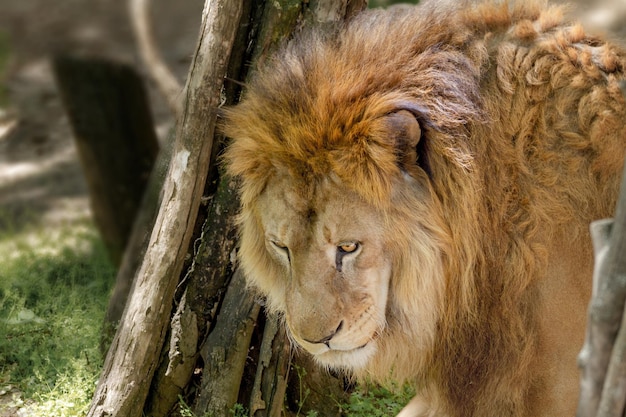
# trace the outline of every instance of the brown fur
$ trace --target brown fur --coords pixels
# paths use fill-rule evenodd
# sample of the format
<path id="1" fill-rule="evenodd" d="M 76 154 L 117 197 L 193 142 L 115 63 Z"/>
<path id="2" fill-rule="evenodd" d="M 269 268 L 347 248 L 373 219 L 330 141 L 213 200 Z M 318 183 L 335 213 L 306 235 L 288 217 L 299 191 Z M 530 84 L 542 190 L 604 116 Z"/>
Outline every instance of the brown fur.
<path id="1" fill-rule="evenodd" d="M 430 415 L 456 417 L 524 417 L 573 415 L 577 396 L 576 355 L 582 343 L 592 264 L 588 225 L 591 220 L 612 216 L 626 145 L 626 107 L 617 82 L 625 77 L 626 54 L 618 48 L 586 34 L 578 24 L 563 23 L 562 9 L 524 0 L 511 5 L 488 2 L 477 5 L 438 9 L 436 2 L 397 11 L 369 11 L 331 32 L 315 31 L 301 35 L 258 72 L 240 105 L 227 111 L 223 130 L 233 141 L 225 156 L 230 173 L 241 178 L 242 222 L 241 260 L 251 283 L 267 295 L 270 306 L 284 314 L 290 294 L 284 271 L 268 256 L 258 199 L 278 188 L 292 192 L 304 206 L 315 200 L 330 181 L 359 196 L 358 210 L 376 212 L 384 225 L 383 238 L 393 266 L 384 329 L 379 336 L 376 353 L 364 368 L 355 370 L 357 376 L 414 381 Z M 386 116 L 407 109 L 419 122 L 422 135 L 416 148 L 394 132 Z M 407 185 L 407 174 L 418 184 Z"/>

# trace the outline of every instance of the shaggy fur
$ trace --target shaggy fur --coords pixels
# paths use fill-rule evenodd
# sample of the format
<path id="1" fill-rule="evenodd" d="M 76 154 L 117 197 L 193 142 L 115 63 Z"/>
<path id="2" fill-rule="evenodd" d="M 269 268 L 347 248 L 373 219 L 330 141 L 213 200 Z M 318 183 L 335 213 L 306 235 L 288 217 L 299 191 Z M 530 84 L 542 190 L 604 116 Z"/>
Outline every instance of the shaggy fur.
<path id="1" fill-rule="evenodd" d="M 305 33 L 290 43 L 258 72 L 239 105 L 225 113 L 224 132 L 234 140 L 224 156 L 231 174 L 241 178 L 241 262 L 252 285 L 267 296 L 269 305 L 284 315 L 289 297 L 288 273 L 269 254 L 257 201 L 276 187 L 293 193 L 305 207 L 330 181 L 363 200 L 358 209 L 375 213 L 381 220 L 385 255 L 392 259 L 385 327 L 378 336 L 376 353 L 353 373 L 378 379 L 410 380 L 417 385 L 422 416 L 455 417 L 525 417 L 574 415 L 578 385 L 576 355 L 582 343 L 590 284 L 592 259 L 588 226 L 591 220 L 612 216 L 626 147 L 626 107 L 618 85 L 626 69 L 626 54 L 619 48 L 586 34 L 578 24 L 563 23 L 562 9 L 524 0 L 515 4 L 486 3 L 438 8 L 436 1 L 415 8 L 365 12 L 339 28 Z M 401 126 L 395 134 L 386 117 L 404 109 L 419 121 L 421 136 L 417 145 L 407 140 Z"/>

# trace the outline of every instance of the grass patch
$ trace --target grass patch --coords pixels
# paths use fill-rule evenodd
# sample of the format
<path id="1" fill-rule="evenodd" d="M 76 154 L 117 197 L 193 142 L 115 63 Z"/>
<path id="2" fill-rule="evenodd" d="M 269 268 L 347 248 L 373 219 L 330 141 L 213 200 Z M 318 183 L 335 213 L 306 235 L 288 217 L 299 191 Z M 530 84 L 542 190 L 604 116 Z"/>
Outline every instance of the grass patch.
<path id="1" fill-rule="evenodd" d="M 93 226 L 89 225 L 52 236 L 27 237 L 0 236 L 0 335 L 0 385 L 17 387 L 28 405 L 28 416 L 83 416 L 90 402 L 102 364 L 99 348 L 100 335 L 104 313 L 115 272 L 107 257 L 106 251 Z"/>
<path id="2" fill-rule="evenodd" d="M 412 399 L 415 394 L 415 390 L 406 384 L 402 387 L 392 386 L 388 388 L 370 384 L 363 384 L 358 386 L 354 393 L 352 393 L 349 403 L 346 408 L 346 413 L 347 417 L 384 417 L 397 415 L 406 404 Z"/>

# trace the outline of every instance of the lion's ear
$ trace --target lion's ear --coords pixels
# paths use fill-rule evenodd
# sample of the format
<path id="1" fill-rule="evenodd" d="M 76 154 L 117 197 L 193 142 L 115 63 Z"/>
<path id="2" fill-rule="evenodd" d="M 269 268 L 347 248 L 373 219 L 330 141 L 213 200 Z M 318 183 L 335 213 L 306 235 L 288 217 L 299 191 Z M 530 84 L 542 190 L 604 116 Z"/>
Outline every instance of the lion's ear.
<path id="1" fill-rule="evenodd" d="M 426 142 L 423 137 L 421 127 L 417 117 L 414 113 L 408 110 L 400 110 L 386 115 L 386 123 L 388 131 L 394 139 L 394 144 L 396 151 L 397 162 L 404 171 L 411 173 L 418 167 L 425 171 L 429 176 L 430 174 L 426 152 Z"/>
<path id="2" fill-rule="evenodd" d="M 396 133 L 396 147 L 404 147 L 406 146 L 412 148 L 416 147 L 421 137 L 421 128 L 415 116 L 407 110 L 402 110 L 389 114 L 387 117 L 387 127 L 394 133 Z"/>

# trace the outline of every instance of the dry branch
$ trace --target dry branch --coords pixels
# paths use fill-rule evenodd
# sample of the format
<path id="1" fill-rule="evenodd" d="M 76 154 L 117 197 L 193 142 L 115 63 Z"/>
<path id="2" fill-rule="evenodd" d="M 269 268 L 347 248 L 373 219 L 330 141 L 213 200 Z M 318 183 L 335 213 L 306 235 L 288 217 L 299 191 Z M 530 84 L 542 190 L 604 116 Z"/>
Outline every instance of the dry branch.
<path id="1" fill-rule="evenodd" d="M 234 276 L 224 298 L 224 306 L 220 312 L 217 323 L 200 352 L 206 363 L 200 395 L 194 411 L 196 415 L 221 416 L 228 416 L 230 410 L 237 401 L 241 379 L 243 374 L 253 328 L 261 308 L 250 292 L 246 291 L 243 275 L 240 270 Z"/>
<path id="2" fill-rule="evenodd" d="M 592 299 L 589 310 L 589 320 L 585 342 L 579 358 L 579 363 L 582 370 L 581 391 L 577 417 L 623 417 L 626 400 L 626 374 L 624 353 L 626 349 L 626 326 L 620 324 L 624 321 L 624 309 L 626 297 L 626 165 L 614 220 L 595 221 L 591 227 L 594 246 L 595 262 Z"/>
<path id="3" fill-rule="evenodd" d="M 167 360 L 162 362 L 161 366 L 155 375 L 144 409 L 144 414 L 151 417 L 164 417 L 168 415 L 192 377 L 197 357 L 197 348 L 199 336 L 197 327 L 198 317 L 191 309 L 187 302 L 187 293 L 185 292 L 178 304 L 178 308 L 171 321 L 171 328 L 169 334 L 169 341 L 167 345 Z"/>
<path id="4" fill-rule="evenodd" d="M 160 90 L 176 117 L 182 112 L 182 96 L 181 98 L 182 87 L 163 59 L 157 47 L 150 22 L 149 9 L 150 0 L 129 0 L 129 6 L 130 18 L 140 54 L 151 76 Z"/>
<path id="5" fill-rule="evenodd" d="M 250 417 L 280 416 L 287 387 L 287 383 L 291 361 L 290 346 L 284 330 L 276 317 L 269 317 L 266 322 L 259 357 L 257 370 L 250 400 L 249 413 Z"/>
<path id="6" fill-rule="evenodd" d="M 174 294 L 188 248 L 210 162 L 216 118 L 222 84 L 242 10 L 242 2 L 237 0 L 213 0 L 205 2 L 200 39 L 191 67 L 185 91 L 186 95 L 184 111 L 178 123 L 171 161 L 163 188 L 162 199 L 147 250 L 137 274 L 120 326 L 107 356 L 104 367 L 88 416 L 93 417 L 115 416 L 120 417 L 133 417 L 141 415 L 152 377 L 156 367 L 170 319 Z"/>

